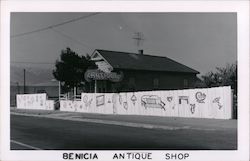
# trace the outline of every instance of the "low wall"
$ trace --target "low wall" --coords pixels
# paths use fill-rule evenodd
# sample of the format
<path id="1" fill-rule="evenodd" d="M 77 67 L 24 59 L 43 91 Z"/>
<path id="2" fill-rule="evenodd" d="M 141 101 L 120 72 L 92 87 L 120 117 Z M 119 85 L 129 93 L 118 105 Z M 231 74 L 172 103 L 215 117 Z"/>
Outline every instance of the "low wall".
<path id="1" fill-rule="evenodd" d="M 48 100 L 46 99 L 47 97 L 45 93 L 41 93 L 43 94 L 20 94 L 16 95 L 17 108 L 20 109 L 33 109 L 50 110 L 54 110 L 54 101 L 52 100 Z"/>
<path id="2" fill-rule="evenodd" d="M 60 110 L 63 111 L 81 112 L 92 113 L 113 114 L 136 115 L 168 116 L 171 117 L 188 117 L 207 118 L 228 119 L 232 119 L 232 106 L 231 87 L 217 87 L 215 88 L 192 89 L 184 90 L 156 91 L 137 92 L 117 93 L 81 93 L 81 101 L 60 101 Z"/>

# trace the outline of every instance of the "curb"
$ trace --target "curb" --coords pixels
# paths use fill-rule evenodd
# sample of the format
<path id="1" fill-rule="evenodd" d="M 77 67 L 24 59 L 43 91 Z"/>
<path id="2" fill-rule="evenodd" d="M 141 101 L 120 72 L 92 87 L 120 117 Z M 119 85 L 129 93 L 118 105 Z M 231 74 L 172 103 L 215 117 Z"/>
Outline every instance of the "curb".
<path id="1" fill-rule="evenodd" d="M 46 118 L 62 120 L 71 121 L 85 122 L 92 123 L 104 124 L 111 125 L 121 126 L 138 128 L 151 129 L 171 130 L 182 130 L 186 129 L 195 130 L 200 130 L 213 131 L 216 129 L 210 129 L 198 128 L 187 126 L 177 127 L 160 125 L 146 124 L 141 123 L 137 123 L 117 121 L 112 121 L 97 119 L 86 119 L 82 118 L 64 117 L 53 116 L 43 115 L 27 114 L 23 114 L 14 112 L 11 112 L 12 115 L 15 115 L 33 117 Z"/>

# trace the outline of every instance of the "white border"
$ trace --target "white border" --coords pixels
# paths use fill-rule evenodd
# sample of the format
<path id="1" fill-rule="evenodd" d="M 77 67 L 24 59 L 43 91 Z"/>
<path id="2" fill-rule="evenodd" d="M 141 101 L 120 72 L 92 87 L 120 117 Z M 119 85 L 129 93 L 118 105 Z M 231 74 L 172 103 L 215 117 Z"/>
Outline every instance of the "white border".
<path id="1" fill-rule="evenodd" d="M 1 160 L 52 160 L 63 160 L 62 156 L 62 152 L 75 152 L 73 151 L 10 151 L 10 128 L 9 124 L 10 118 L 9 104 L 10 71 L 10 42 L 10 12 L 83 12 L 165 12 L 237 12 L 237 24 L 238 32 L 237 36 L 238 42 L 237 47 L 238 45 L 238 70 L 239 84 L 238 89 L 239 93 L 238 100 L 239 109 L 238 126 L 238 150 L 234 151 L 171 151 L 172 153 L 179 152 L 187 152 L 191 155 L 187 160 L 198 161 L 202 160 L 207 161 L 220 161 L 224 160 L 229 161 L 234 161 L 238 160 L 245 161 L 249 160 L 249 78 L 249 1 L 236 1 L 229 0 L 231 1 L 128 1 L 47 1 L 1 1 L 1 55 L 0 59 L 1 71 L 1 87 L 0 85 L 1 93 L 0 97 L 1 109 Z M 112 160 L 113 151 L 98 151 L 99 160 Z M 158 150 L 160 151 L 152 151 L 154 160 L 165 160 L 164 155 L 166 151 Z M 77 151 L 81 153 L 85 151 Z"/>

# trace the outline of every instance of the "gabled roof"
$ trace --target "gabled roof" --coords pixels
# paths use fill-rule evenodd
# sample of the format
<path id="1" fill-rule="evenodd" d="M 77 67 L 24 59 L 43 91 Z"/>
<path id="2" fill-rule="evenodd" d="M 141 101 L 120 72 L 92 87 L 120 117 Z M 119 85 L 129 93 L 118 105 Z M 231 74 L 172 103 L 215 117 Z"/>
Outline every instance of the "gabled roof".
<path id="1" fill-rule="evenodd" d="M 148 55 L 142 54 L 132 53 L 113 51 L 103 50 L 97 49 L 96 51 L 115 69 L 139 70 L 153 71 L 174 72 L 178 72 L 191 73 L 198 74 L 199 72 L 175 61 L 166 57 Z"/>

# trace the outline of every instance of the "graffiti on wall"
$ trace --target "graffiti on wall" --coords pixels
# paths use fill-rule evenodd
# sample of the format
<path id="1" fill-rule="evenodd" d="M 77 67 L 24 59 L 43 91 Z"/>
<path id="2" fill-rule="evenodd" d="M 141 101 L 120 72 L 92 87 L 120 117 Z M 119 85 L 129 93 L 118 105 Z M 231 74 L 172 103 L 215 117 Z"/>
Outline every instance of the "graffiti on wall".
<path id="1" fill-rule="evenodd" d="M 127 102 L 123 102 L 123 108 L 126 110 L 128 110 L 128 103 Z"/>
<path id="2" fill-rule="evenodd" d="M 167 102 L 171 104 L 169 105 L 173 106 L 171 107 L 174 111 L 175 105 L 173 99 L 174 101 L 174 97 L 172 96 L 168 96 L 167 98 Z"/>
<path id="3" fill-rule="evenodd" d="M 97 96 L 96 97 L 96 106 L 101 106 L 105 104 L 105 96 L 103 95 L 99 95 Z"/>
<path id="4" fill-rule="evenodd" d="M 54 108 L 54 101 L 52 100 L 46 100 L 46 110 L 53 110 Z"/>
<path id="5" fill-rule="evenodd" d="M 220 97 L 218 97 L 214 98 L 214 100 L 212 102 L 217 104 L 220 110 L 222 107 L 223 107 L 220 102 L 221 97 L 220 99 Z"/>
<path id="6" fill-rule="evenodd" d="M 90 107 L 93 99 L 91 98 L 90 100 L 86 94 L 82 99 L 84 99 L 82 101 L 84 102 L 85 106 L 86 107 Z"/>
<path id="7" fill-rule="evenodd" d="M 73 108 L 72 105 L 71 100 L 69 103 L 69 107 L 72 108 Z"/>
<path id="8" fill-rule="evenodd" d="M 173 96 L 169 96 L 168 98 L 167 96 L 167 101 L 171 103 L 173 99 Z"/>
<path id="9" fill-rule="evenodd" d="M 78 107 L 76 103 L 76 101 L 73 106 L 74 106 L 74 111 L 76 112 L 77 111 L 77 107 Z"/>
<path id="10" fill-rule="evenodd" d="M 133 92 L 132 98 L 131 96 L 131 100 L 134 106 L 135 106 L 137 99 L 137 98 Z"/>
<path id="11" fill-rule="evenodd" d="M 144 106 L 146 108 L 159 108 L 165 110 L 166 110 L 165 107 L 165 103 L 163 102 L 162 101 L 160 97 L 156 95 L 143 95 L 141 98 L 141 102 L 142 106 Z"/>
<path id="12" fill-rule="evenodd" d="M 118 93 L 119 101 L 120 105 L 122 105 L 122 96 L 119 94 Z"/>
<path id="13" fill-rule="evenodd" d="M 54 105 L 53 100 L 47 100 L 46 97 L 47 97 L 45 93 L 41 94 L 19 94 L 16 96 L 17 102 L 17 108 L 33 109 L 37 109 L 52 110 L 54 109 Z"/>
<path id="14" fill-rule="evenodd" d="M 125 98 L 123 104 L 123 108 L 126 110 L 128 110 L 128 106 L 127 97 L 127 93 L 125 93 Z"/>
<path id="15" fill-rule="evenodd" d="M 197 105 L 193 104 L 190 104 L 190 111 L 193 115 L 195 112 L 195 106 Z"/>
<path id="16" fill-rule="evenodd" d="M 183 102 L 186 102 L 186 104 L 189 104 L 189 97 L 187 96 L 179 96 L 179 104 L 183 104 Z"/>
<path id="17" fill-rule="evenodd" d="M 117 112 L 117 103 L 119 102 L 120 104 L 120 96 L 121 98 L 120 94 L 114 93 L 112 97 L 113 109 L 113 114 L 116 114 Z"/>
<path id="18" fill-rule="evenodd" d="M 198 103 L 206 103 L 204 101 L 206 98 L 206 94 L 201 92 L 196 92 L 195 97 Z"/>
<path id="19" fill-rule="evenodd" d="M 32 96 L 30 96 L 27 102 L 28 106 L 32 106 L 34 102 L 34 97 Z M 43 105 L 43 101 L 42 103 L 41 107 Z"/>
<path id="20" fill-rule="evenodd" d="M 109 98 L 107 103 L 112 103 L 111 99 Z"/>
<path id="21" fill-rule="evenodd" d="M 215 87 L 217 88 L 192 89 L 180 91 L 181 90 L 165 91 L 152 91 L 142 92 L 144 91 L 129 93 L 114 93 L 102 94 L 104 93 L 94 94 L 96 93 L 91 94 L 83 93 L 81 98 L 86 99 L 81 101 L 83 108 L 87 102 L 92 98 L 93 98 L 92 104 L 90 104 L 90 107 L 84 110 L 77 110 L 80 112 L 84 112 L 103 113 L 107 114 L 144 115 L 166 116 L 189 117 L 196 117 L 215 118 L 226 119 L 231 118 L 232 114 L 231 93 L 231 87 Z M 68 106 L 66 110 L 74 111 L 75 107 L 71 108 L 69 102 L 65 106 Z M 101 110 L 95 107 L 104 105 L 105 109 Z M 93 102 L 96 97 L 97 103 Z M 83 96 L 87 95 L 88 99 Z M 60 108 L 65 111 L 64 107 Z M 63 101 L 61 105 L 64 106 Z M 33 98 L 36 100 L 36 97 Z M 209 108 L 212 106 L 213 108 Z M 38 99 L 39 102 L 39 96 Z"/>

